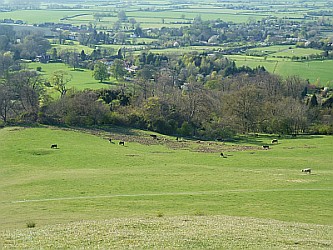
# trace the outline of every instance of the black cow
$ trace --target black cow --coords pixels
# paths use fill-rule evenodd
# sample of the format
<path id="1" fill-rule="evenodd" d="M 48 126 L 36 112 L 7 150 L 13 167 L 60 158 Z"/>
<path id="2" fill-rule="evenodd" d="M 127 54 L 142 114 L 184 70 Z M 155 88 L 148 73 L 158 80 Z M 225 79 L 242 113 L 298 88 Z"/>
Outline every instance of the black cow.
<path id="1" fill-rule="evenodd" d="M 119 145 L 123 145 L 124 147 L 125 143 L 124 141 L 123 141 L 119 141 Z"/>
<path id="2" fill-rule="evenodd" d="M 54 149 L 58 148 L 57 145 L 58 144 L 52 144 L 51 147 L 51 149 Z"/>
<path id="3" fill-rule="evenodd" d="M 302 173 L 303 172 L 311 174 L 311 169 L 309 168 L 305 168 L 307 169 L 302 169 Z"/>
<path id="4" fill-rule="evenodd" d="M 227 158 L 221 151 L 220 156 L 220 157 Z"/>
<path id="5" fill-rule="evenodd" d="M 269 146 L 267 145 L 263 145 L 262 148 L 266 150 L 270 149 L 269 148 Z"/>
<path id="6" fill-rule="evenodd" d="M 277 143 L 278 143 L 278 139 L 273 139 L 271 142 L 272 144 Z"/>
<path id="7" fill-rule="evenodd" d="M 156 134 L 152 134 L 150 135 L 153 139 L 157 139 L 157 135 Z"/>

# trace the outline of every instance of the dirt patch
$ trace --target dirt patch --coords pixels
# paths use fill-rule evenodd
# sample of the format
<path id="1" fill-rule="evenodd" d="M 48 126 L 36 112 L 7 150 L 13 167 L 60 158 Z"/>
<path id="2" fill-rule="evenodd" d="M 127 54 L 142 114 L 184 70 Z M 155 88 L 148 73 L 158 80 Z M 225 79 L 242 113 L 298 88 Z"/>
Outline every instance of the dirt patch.
<path id="1" fill-rule="evenodd" d="M 130 130 L 123 132 L 117 132 L 95 129 L 82 129 L 64 128 L 64 130 L 78 131 L 91 134 L 100 137 L 108 143 L 111 138 L 111 143 L 118 143 L 118 141 L 124 141 L 126 144 L 131 143 L 138 143 L 144 145 L 163 145 L 170 149 L 177 150 L 189 150 L 194 152 L 211 153 L 218 153 L 226 151 L 230 152 L 245 151 L 254 151 L 261 150 L 261 148 L 256 146 L 232 145 L 227 145 L 223 142 L 205 141 L 198 140 L 182 139 L 178 140 L 174 137 L 159 135 L 152 137 L 150 132 L 146 132 L 136 131 L 134 132 Z"/>

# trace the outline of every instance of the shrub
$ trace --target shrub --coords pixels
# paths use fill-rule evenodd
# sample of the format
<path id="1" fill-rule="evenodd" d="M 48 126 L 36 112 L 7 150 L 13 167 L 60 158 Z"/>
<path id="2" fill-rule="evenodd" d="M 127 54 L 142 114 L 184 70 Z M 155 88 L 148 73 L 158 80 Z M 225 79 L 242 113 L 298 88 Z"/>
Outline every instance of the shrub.
<path id="1" fill-rule="evenodd" d="M 34 228 L 36 225 L 36 223 L 32 221 L 30 221 L 26 223 L 27 228 Z"/>
<path id="2" fill-rule="evenodd" d="M 157 215 L 157 217 L 163 217 L 163 213 L 162 212 L 158 212 Z"/>

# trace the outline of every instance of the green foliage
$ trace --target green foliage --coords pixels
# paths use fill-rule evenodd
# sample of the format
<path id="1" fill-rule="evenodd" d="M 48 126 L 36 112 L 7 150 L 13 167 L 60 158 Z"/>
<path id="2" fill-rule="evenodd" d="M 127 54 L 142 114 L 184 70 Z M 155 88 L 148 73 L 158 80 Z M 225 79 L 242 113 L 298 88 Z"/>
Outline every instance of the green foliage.
<path id="1" fill-rule="evenodd" d="M 316 124 L 310 127 L 310 129 L 311 133 L 315 134 L 328 135 L 333 135 L 333 125 L 331 124 Z"/>
<path id="2" fill-rule="evenodd" d="M 109 75 L 107 67 L 104 63 L 100 62 L 99 62 L 94 65 L 94 69 L 92 74 L 93 74 L 94 79 L 99 80 L 101 82 L 105 80 L 109 79 Z"/>
<path id="3" fill-rule="evenodd" d="M 181 126 L 177 131 L 177 133 L 183 136 L 192 136 L 193 134 L 193 128 L 188 122 L 184 121 Z"/>
<path id="4" fill-rule="evenodd" d="M 110 69 L 114 77 L 118 80 L 124 77 L 127 71 L 126 70 L 124 65 L 124 61 L 120 59 L 115 59 L 112 64 L 111 69 Z"/>

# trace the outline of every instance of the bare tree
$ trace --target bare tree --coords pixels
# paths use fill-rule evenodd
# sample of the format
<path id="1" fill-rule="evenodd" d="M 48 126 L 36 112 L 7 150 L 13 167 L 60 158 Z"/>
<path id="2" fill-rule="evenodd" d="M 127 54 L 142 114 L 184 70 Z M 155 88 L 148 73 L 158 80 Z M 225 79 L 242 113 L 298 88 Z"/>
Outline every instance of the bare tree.
<path id="1" fill-rule="evenodd" d="M 53 72 L 53 73 L 50 78 L 50 81 L 54 88 L 60 93 L 61 97 L 63 97 L 66 95 L 68 88 L 67 89 L 67 84 L 71 81 L 72 77 L 68 72 L 61 70 L 60 70 Z"/>

